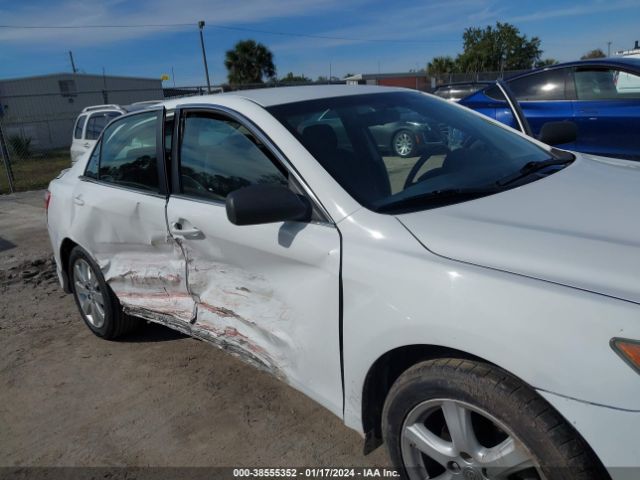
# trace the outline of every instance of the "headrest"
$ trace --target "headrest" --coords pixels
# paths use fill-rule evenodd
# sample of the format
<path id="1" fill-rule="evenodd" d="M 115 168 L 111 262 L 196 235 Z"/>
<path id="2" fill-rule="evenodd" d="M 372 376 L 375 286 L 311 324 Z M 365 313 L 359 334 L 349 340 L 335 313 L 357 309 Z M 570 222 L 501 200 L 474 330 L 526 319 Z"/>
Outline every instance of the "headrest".
<path id="1" fill-rule="evenodd" d="M 312 152 L 327 151 L 333 151 L 337 149 L 337 137 L 335 132 L 331 126 L 324 124 L 322 124 L 307 126 L 303 132 L 303 142 Z"/>

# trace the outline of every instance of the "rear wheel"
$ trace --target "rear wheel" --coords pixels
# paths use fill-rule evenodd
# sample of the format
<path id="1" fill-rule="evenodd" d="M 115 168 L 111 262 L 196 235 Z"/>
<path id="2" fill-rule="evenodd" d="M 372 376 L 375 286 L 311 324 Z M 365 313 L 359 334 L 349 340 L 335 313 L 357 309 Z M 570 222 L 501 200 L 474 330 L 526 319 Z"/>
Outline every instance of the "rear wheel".
<path id="1" fill-rule="evenodd" d="M 529 480 L 548 479 L 594 480 L 608 477 L 596 456 L 578 434 L 555 410 L 530 387 L 501 369 L 482 363 L 456 359 L 439 359 L 418 364 L 408 370 L 395 382 L 388 395 L 383 411 L 383 435 L 393 464 L 406 478 L 422 480 L 426 478 L 475 480 L 494 479 Z"/>
<path id="2" fill-rule="evenodd" d="M 106 283 L 100 269 L 86 251 L 77 245 L 71 252 L 69 260 L 69 272 L 74 298 L 85 323 L 95 335 L 107 339 L 115 339 L 133 330 L 139 323 L 138 319 L 131 317 L 123 312 L 120 304 L 117 298 Z"/>
<path id="3" fill-rule="evenodd" d="M 404 129 L 406 130 L 401 130 L 394 134 L 392 141 L 392 149 L 394 153 L 398 156 L 405 158 L 413 155 L 416 149 L 415 137 L 411 131 Z"/>

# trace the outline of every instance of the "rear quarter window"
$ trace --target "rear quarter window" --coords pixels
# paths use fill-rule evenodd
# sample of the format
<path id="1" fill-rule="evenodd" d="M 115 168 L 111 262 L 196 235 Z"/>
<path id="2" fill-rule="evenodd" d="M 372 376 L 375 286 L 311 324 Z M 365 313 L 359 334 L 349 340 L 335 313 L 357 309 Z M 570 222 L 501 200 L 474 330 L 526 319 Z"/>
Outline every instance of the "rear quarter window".
<path id="1" fill-rule="evenodd" d="M 82 139 L 82 134 L 83 130 L 86 120 L 87 116 L 86 115 L 82 115 L 78 117 L 74 130 L 74 139 Z"/>

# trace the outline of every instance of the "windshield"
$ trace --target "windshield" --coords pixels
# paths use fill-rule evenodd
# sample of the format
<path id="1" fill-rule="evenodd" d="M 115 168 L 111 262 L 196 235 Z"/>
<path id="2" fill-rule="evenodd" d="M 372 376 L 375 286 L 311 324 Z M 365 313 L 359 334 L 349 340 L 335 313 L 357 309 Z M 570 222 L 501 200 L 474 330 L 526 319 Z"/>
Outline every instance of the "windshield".
<path id="1" fill-rule="evenodd" d="M 408 202 L 408 200 L 426 198 L 432 193 L 462 189 L 486 189 L 486 194 L 496 193 L 496 182 L 519 171 L 527 164 L 552 159 L 550 152 L 478 115 L 449 103 L 418 92 L 392 92 L 321 99 L 275 106 L 267 109 L 289 129 L 342 187 L 361 204 L 370 209 L 381 212 L 393 212 L 393 205 L 411 205 L 410 210 L 433 208 L 433 203 Z M 440 196 L 439 205 L 461 201 L 450 195 Z"/>

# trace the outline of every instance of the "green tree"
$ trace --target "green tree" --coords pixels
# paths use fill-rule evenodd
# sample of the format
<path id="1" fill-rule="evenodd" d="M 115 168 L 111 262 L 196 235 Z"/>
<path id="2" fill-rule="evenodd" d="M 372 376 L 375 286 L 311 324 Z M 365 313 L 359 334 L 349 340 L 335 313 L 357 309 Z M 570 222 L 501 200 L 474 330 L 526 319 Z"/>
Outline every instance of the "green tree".
<path id="1" fill-rule="evenodd" d="M 540 60 L 535 63 L 535 68 L 540 68 L 555 65 L 559 63 L 556 59 L 552 58 L 545 58 L 547 59 Z"/>
<path id="2" fill-rule="evenodd" d="M 439 56 L 433 58 L 431 62 L 428 63 L 427 68 L 427 73 L 431 76 L 436 76 L 451 73 L 456 71 L 457 69 L 456 61 L 452 57 L 448 56 Z"/>
<path id="3" fill-rule="evenodd" d="M 276 70 L 273 61 L 273 54 L 266 46 L 253 40 L 242 40 L 237 43 L 233 49 L 226 52 L 224 64 L 228 71 L 228 80 L 230 84 L 242 84 L 263 83 L 263 77 L 270 79 L 276 76 Z"/>
<path id="4" fill-rule="evenodd" d="M 511 24 L 498 22 L 494 26 L 488 26 L 483 29 L 474 27 L 466 28 L 463 34 L 463 53 L 457 57 L 456 62 L 460 70 L 466 72 L 493 71 L 527 69 L 532 67 L 540 58 L 542 51 L 540 47 L 541 40 L 537 37 L 528 38 L 525 34 L 520 34 L 520 30 Z"/>
<path id="5" fill-rule="evenodd" d="M 581 60 L 590 59 L 601 58 L 605 58 L 606 56 L 604 52 L 599 48 L 598 48 L 585 53 L 582 57 L 581 55 Z"/>
<path id="6" fill-rule="evenodd" d="M 311 79 L 303 75 L 296 75 L 292 72 L 288 72 L 284 77 L 280 78 L 279 82 L 288 83 L 295 83 L 299 84 L 310 83 L 313 81 Z"/>

